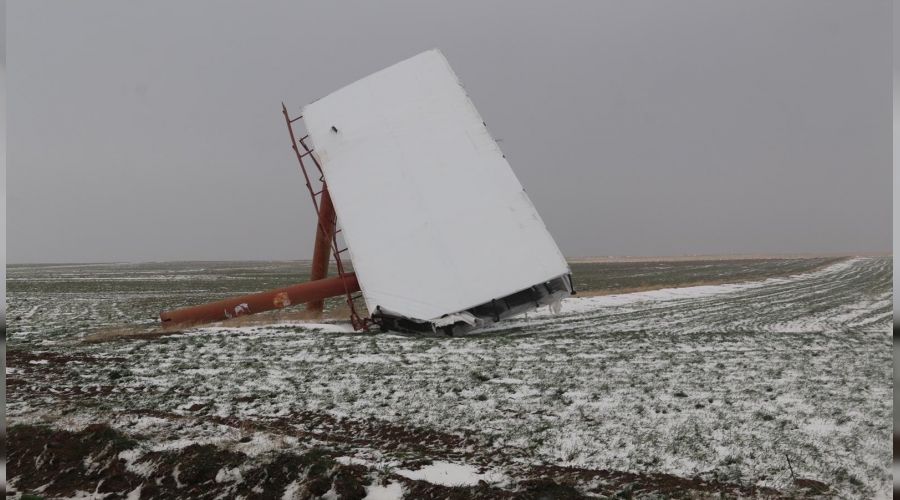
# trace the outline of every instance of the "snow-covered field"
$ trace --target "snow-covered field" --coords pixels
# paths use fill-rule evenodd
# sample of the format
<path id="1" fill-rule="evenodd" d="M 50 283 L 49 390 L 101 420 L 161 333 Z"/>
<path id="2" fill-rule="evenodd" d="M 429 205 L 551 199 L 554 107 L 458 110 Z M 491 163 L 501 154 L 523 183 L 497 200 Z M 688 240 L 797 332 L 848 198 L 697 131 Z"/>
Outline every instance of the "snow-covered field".
<path id="1" fill-rule="evenodd" d="M 646 492 L 678 478 L 744 489 L 742 494 L 805 494 L 824 487 L 839 497 L 890 496 L 892 411 L 891 259 L 857 258 L 803 268 L 781 262 L 727 264 L 735 267 L 760 265 L 759 280 L 567 299 L 559 316 L 543 310 L 464 337 L 354 334 L 341 322 L 208 327 L 152 340 L 125 340 L 92 344 L 79 342 L 92 328 L 130 321 L 150 322 L 156 308 L 186 304 L 199 295 L 212 298 L 278 285 L 287 263 L 226 268 L 184 264 L 175 272 L 161 264 L 122 270 L 114 266 L 49 268 L 44 266 L 10 268 L 7 423 L 41 423 L 74 432 L 101 421 L 138 440 L 136 451 L 124 451 L 128 469 L 139 476 L 151 474 L 137 456 L 211 444 L 261 463 L 274 454 L 324 448 L 337 463 L 366 469 L 368 495 L 398 496 L 419 482 L 516 490 L 522 478 L 565 476 L 580 493 L 611 493 L 635 483 Z M 217 470 L 216 483 L 226 488 L 246 480 L 247 464 Z M 15 487 L 18 473 L 12 464 L 9 470 Z M 652 282 L 653 263 L 643 264 Z M 258 280 L 246 286 L 246 272 Z M 603 275 L 603 263 L 590 271 Z"/>

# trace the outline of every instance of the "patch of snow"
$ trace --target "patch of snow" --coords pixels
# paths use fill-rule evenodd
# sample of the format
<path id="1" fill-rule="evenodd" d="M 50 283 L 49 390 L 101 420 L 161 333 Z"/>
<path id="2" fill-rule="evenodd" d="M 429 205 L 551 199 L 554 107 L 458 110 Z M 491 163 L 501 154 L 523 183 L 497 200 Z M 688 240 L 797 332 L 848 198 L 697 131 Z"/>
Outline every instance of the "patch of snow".
<path id="1" fill-rule="evenodd" d="M 461 321 L 471 326 L 475 326 L 479 320 L 472 314 L 464 311 L 457 313 L 445 315 L 439 318 L 435 318 L 431 320 L 435 327 L 439 328 L 447 325 L 451 325 Z"/>
<path id="2" fill-rule="evenodd" d="M 129 492 L 126 498 L 126 500 L 139 500 L 142 487 L 142 485 L 138 485 L 135 489 Z"/>
<path id="3" fill-rule="evenodd" d="M 505 384 L 523 384 L 524 382 L 523 380 L 514 378 L 510 378 L 503 378 L 493 379 L 489 380 L 490 383 Z"/>
<path id="4" fill-rule="evenodd" d="M 831 420 L 820 418 L 813 418 L 802 427 L 810 434 L 827 435 L 834 433 L 838 428 L 836 424 Z"/>
<path id="5" fill-rule="evenodd" d="M 123 451 L 118 454 L 118 458 L 125 461 L 126 467 L 127 470 L 140 476 L 145 477 L 149 476 L 155 468 L 151 463 L 136 463 L 143 453 L 140 449 L 133 448 L 128 450 Z M 140 488 L 138 488 L 139 493 Z"/>
<path id="6" fill-rule="evenodd" d="M 105 493 L 91 492 L 79 490 L 76 490 L 73 495 L 66 498 L 70 500 L 101 500 L 107 498 L 108 494 Z"/>
<path id="7" fill-rule="evenodd" d="M 294 481 L 287 485 L 281 498 L 281 500 L 294 500 L 299 498 L 300 485 L 298 481 Z"/>
<path id="8" fill-rule="evenodd" d="M 373 462 L 366 460 L 361 459 L 354 457 L 345 456 L 335 457 L 334 461 L 339 463 L 343 465 L 355 465 L 372 466 Z"/>
<path id="9" fill-rule="evenodd" d="M 30 319 L 40 308 L 43 304 L 40 304 L 33 307 L 26 313 L 23 316 L 24 319 Z"/>
<path id="10" fill-rule="evenodd" d="M 284 437 L 275 435 L 269 435 L 261 433 L 255 433 L 249 442 L 243 443 L 238 443 L 233 446 L 235 450 L 243 453 L 252 458 L 273 450 L 278 450 L 283 448 L 288 444 Z"/>
<path id="11" fill-rule="evenodd" d="M 379 354 L 374 355 L 372 354 L 363 354 L 361 355 L 357 355 L 346 359 L 346 362 L 354 364 L 386 363 L 392 362 L 398 359 L 394 356 L 390 356 Z"/>
<path id="12" fill-rule="evenodd" d="M 494 483 L 507 480 L 503 474 L 493 471 L 479 473 L 475 466 L 437 461 L 431 464 L 414 471 L 398 469 L 394 472 L 400 475 L 415 480 L 423 480 L 433 484 L 448 486 L 472 486 L 483 480 L 489 483 Z"/>
<path id="13" fill-rule="evenodd" d="M 276 321 L 272 323 L 254 325 L 238 326 L 232 326 L 218 325 L 199 327 L 191 329 L 185 332 L 183 336 L 233 335 L 254 335 L 274 333 L 282 333 L 278 329 L 289 328 L 302 328 L 311 332 L 322 333 L 352 333 L 355 331 L 350 323 L 313 323 L 294 320 L 289 321 Z"/>
<path id="14" fill-rule="evenodd" d="M 327 492 L 322 495 L 321 499 L 324 500 L 340 500 L 341 498 L 338 494 L 333 484 L 332 483 L 332 487 Z"/>
<path id="15" fill-rule="evenodd" d="M 242 480 L 242 476 L 238 467 L 234 468 L 221 468 L 217 473 L 215 479 L 217 483 L 229 482 L 240 483 Z"/>
<path id="16" fill-rule="evenodd" d="M 177 489 L 178 488 L 182 488 L 184 486 L 180 481 L 180 463 L 175 465 L 172 471 L 172 476 L 176 484 Z"/>
<path id="17" fill-rule="evenodd" d="M 364 500 L 401 500 L 404 495 L 404 489 L 402 484 L 398 482 L 393 482 L 383 486 L 374 484 L 366 487 L 367 494 Z"/>
<path id="18" fill-rule="evenodd" d="M 731 284 L 691 286 L 685 287 L 666 288 L 642 292 L 606 295 L 593 297 L 577 297 L 565 299 L 567 314 L 590 312 L 599 308 L 629 305 L 649 301 L 666 301 L 684 299 L 695 299 L 742 291 L 800 280 L 805 280 L 818 278 L 826 274 L 842 271 L 857 263 L 861 259 L 849 259 L 814 272 L 796 275 L 785 278 L 770 278 L 760 281 Z M 554 315 L 550 310 L 539 310 L 532 313 L 533 317 L 542 317 Z"/>

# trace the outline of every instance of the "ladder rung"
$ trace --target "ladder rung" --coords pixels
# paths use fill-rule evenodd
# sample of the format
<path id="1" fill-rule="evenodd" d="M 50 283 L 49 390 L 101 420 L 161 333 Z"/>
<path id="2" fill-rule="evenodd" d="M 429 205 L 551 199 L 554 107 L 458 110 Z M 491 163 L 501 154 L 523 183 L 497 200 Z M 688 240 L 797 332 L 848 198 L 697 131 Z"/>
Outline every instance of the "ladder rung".
<path id="1" fill-rule="evenodd" d="M 302 119 L 302 115 L 299 116 L 293 119 L 289 119 L 290 123 L 293 123 L 301 119 Z"/>
<path id="2" fill-rule="evenodd" d="M 348 249 L 348 247 L 346 247 L 340 250 L 339 249 L 337 253 L 338 255 L 340 254 L 347 251 Z"/>

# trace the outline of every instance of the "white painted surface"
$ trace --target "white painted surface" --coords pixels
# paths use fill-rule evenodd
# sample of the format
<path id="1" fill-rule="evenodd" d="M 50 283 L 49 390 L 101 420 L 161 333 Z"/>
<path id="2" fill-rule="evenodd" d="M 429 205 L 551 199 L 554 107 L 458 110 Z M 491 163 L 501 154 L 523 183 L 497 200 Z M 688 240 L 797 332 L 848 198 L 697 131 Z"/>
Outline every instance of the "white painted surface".
<path id="1" fill-rule="evenodd" d="M 461 311 L 568 273 L 566 261 L 442 53 L 432 49 L 351 84 L 307 106 L 302 113 L 314 147 L 320 159 L 355 270 L 370 313 L 377 307 L 407 317 L 426 320 Z"/>

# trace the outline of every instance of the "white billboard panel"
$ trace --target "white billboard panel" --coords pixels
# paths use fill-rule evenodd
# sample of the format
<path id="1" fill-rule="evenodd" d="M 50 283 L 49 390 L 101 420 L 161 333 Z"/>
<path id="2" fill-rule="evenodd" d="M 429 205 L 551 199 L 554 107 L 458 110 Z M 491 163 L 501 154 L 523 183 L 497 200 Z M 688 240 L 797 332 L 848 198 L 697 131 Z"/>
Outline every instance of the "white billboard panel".
<path id="1" fill-rule="evenodd" d="M 448 63 L 440 52 L 432 49 L 358 81 L 306 106 L 302 115 L 322 168 L 369 312 L 374 314 L 377 308 L 408 318 L 430 320 L 489 302 L 568 273 L 566 261 Z"/>

